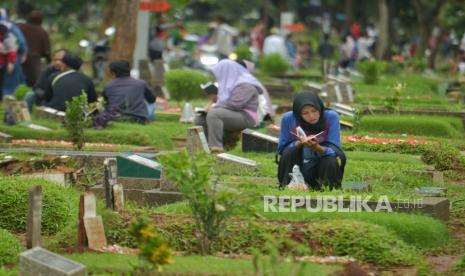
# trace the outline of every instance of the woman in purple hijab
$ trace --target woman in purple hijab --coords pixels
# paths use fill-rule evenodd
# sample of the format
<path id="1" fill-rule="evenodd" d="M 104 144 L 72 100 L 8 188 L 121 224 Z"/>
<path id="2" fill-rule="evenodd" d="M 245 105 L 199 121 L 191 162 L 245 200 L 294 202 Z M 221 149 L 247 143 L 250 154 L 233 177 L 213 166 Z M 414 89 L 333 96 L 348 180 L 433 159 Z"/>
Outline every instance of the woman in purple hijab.
<path id="1" fill-rule="evenodd" d="M 259 123 L 257 112 L 259 94 L 263 93 L 260 82 L 243 66 L 231 60 L 223 59 L 213 69 L 213 73 L 217 79 L 218 85 L 218 93 L 216 96 L 216 105 L 208 112 L 206 116 L 196 116 L 194 124 L 203 126 L 207 134 L 208 142 L 212 152 L 217 153 L 224 151 L 223 144 L 224 135 L 230 135 L 230 133 L 253 127 Z"/>

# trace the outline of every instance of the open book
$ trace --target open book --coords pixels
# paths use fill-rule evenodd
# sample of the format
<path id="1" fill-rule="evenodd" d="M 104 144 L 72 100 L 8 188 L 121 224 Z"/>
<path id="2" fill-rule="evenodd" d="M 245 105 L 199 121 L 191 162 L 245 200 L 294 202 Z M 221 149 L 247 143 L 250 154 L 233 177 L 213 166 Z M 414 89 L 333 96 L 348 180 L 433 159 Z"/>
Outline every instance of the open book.
<path id="1" fill-rule="evenodd" d="M 297 137 L 302 141 L 304 142 L 305 141 L 313 139 L 319 136 L 325 132 L 324 130 L 319 133 L 315 134 L 316 135 L 307 136 L 304 130 L 299 126 L 296 129 L 296 133 L 295 133 L 291 131 L 291 134 Z"/>
<path id="2" fill-rule="evenodd" d="M 200 88 L 206 92 L 208 94 L 217 94 L 218 92 L 218 83 L 216 82 L 210 82 L 212 81 L 203 84 L 200 84 Z"/>

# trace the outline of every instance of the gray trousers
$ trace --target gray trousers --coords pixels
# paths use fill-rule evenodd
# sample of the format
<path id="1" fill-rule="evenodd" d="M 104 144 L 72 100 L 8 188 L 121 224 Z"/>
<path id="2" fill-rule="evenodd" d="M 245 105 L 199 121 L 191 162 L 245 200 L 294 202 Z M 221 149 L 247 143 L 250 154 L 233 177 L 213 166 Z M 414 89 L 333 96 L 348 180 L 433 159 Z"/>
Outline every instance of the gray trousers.
<path id="1" fill-rule="evenodd" d="M 255 124 L 254 120 L 244 111 L 233 111 L 228 109 L 222 108 L 214 108 L 209 112 L 205 115 L 197 115 L 194 120 L 194 124 L 198 125 L 203 127 L 204 131 L 207 135 L 208 142 L 210 147 L 214 147 L 223 148 L 223 138 L 224 132 L 229 132 L 240 131 L 244 129 L 253 127 Z"/>

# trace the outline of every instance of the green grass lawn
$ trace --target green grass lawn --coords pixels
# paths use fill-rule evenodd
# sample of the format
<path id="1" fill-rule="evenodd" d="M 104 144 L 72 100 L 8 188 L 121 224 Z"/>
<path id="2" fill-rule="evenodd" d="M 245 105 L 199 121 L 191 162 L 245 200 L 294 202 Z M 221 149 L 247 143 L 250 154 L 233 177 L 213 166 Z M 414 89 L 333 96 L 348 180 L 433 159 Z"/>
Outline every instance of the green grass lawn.
<path id="1" fill-rule="evenodd" d="M 231 259 L 212 256 L 175 256 L 174 263 L 164 267 L 164 272 L 170 275 L 174 274 L 191 275 L 254 275 L 254 269 L 252 260 L 244 259 Z M 88 267 L 88 272 L 94 274 L 99 274 L 108 273 L 119 274 L 130 273 L 132 270 L 131 264 L 137 264 L 137 256 L 130 255 L 103 253 L 85 253 L 79 254 L 64 255 L 71 259 L 81 263 Z M 340 265 L 323 265 L 311 263 L 306 263 L 301 275 L 328 275 L 333 272 L 340 270 Z M 279 264 L 278 270 L 276 271 L 277 275 L 288 275 L 294 268 L 296 264 L 288 263 Z"/>

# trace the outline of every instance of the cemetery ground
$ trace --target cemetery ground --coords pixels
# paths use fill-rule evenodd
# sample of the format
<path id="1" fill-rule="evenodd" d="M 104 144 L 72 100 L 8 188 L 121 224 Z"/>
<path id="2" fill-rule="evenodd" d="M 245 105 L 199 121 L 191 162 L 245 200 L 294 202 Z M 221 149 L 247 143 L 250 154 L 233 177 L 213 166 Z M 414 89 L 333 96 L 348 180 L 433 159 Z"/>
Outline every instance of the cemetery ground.
<path id="1" fill-rule="evenodd" d="M 178 123 L 179 113 L 159 113 L 156 122 L 143 126 L 118 122 L 103 130 L 86 129 L 85 140 L 88 144 L 79 155 L 72 155 L 72 144 L 61 142 L 67 134 L 61 123 L 46 119 L 33 119 L 33 123 L 47 127 L 52 130 L 34 130 L 22 125 L 10 126 L 0 125 L 0 131 L 12 136 L 12 141 L 1 144 L 0 215 L 0 274 L 16 275 L 20 269 L 18 257 L 25 248 L 27 238 L 28 188 L 41 184 L 43 193 L 42 231 L 42 247 L 87 266 L 88 273 L 99 275 L 132 273 L 139 262 L 138 240 L 131 232 L 131 222 L 145 217 L 174 252 L 172 263 L 164 266 L 163 274 L 216 275 L 228 274 L 269 275 L 273 271 L 278 275 L 339 275 L 363 275 L 361 270 L 390 275 L 459 275 L 465 272 L 465 159 L 461 153 L 465 150 L 463 119 L 459 112 L 464 109 L 462 103 L 452 103 L 441 92 L 441 81 L 415 74 L 405 74 L 393 76 L 383 75 L 377 85 L 366 85 L 360 80 L 353 80 L 356 107 L 371 107 L 355 119 L 342 115 L 341 119 L 351 121 L 356 129 L 342 131 L 342 145 L 348 157 L 342 190 L 317 192 L 277 190 L 275 157 L 273 152 L 243 152 L 241 141 L 227 153 L 256 161 L 258 165 L 254 168 L 227 163 L 211 163 L 220 178 L 212 174 L 211 179 L 219 187 L 236 195 L 234 204 L 248 207 L 232 209 L 231 217 L 222 228 L 221 236 L 212 243 L 210 255 L 202 256 L 202 241 L 186 193 L 183 200 L 161 205 L 145 200 L 141 202 L 131 195 L 130 184 L 125 184 L 125 208 L 116 212 L 106 207 L 104 190 L 94 187 L 105 185 L 103 160 L 127 152 L 140 152 L 163 163 L 161 156 L 170 151 L 181 149 L 186 145 L 186 134 L 190 125 Z M 313 196 L 340 196 L 347 199 L 353 196 L 370 196 L 373 201 L 385 196 L 392 202 L 403 204 L 436 198 L 443 203 L 439 209 L 404 212 L 399 208 L 394 212 L 310 212 L 300 207 L 294 212 L 265 212 L 263 196 Z M 102 219 L 108 246 L 95 250 L 80 246 L 78 241 L 80 193 L 91 190 L 97 193 L 97 213 Z M 390 106 L 386 103 L 392 95 L 392 87 L 398 82 L 407 83 L 394 113 L 377 112 Z M 54 181 L 41 179 L 44 171 L 48 173 L 56 172 L 71 175 L 61 179 L 61 186 Z M 290 105 L 289 99 L 274 101 L 280 105 Z M 293 85 L 298 89 L 304 82 L 296 81 Z M 445 188 L 427 191 L 421 187 Z M 268 128 L 260 128 L 257 132 L 268 133 Z M 60 150 L 61 154 L 53 155 L 53 150 Z"/>

